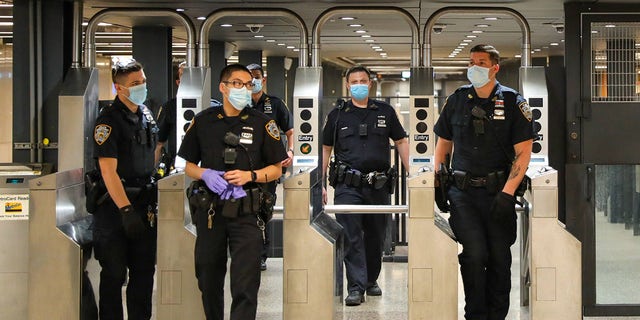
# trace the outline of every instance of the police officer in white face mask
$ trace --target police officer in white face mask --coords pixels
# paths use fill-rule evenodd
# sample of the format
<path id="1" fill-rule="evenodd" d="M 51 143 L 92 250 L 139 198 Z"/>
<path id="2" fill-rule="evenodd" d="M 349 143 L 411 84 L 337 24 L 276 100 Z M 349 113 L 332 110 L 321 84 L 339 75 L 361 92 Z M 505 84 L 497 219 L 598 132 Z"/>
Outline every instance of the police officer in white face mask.
<path id="1" fill-rule="evenodd" d="M 519 93 L 498 83 L 496 76 L 499 70 L 499 52 L 491 45 L 477 45 L 471 49 L 467 75 L 471 85 L 461 87 L 449 96 L 434 129 L 438 138 L 435 151 L 434 166 L 439 170 L 441 164 L 452 155 L 453 186 L 440 186 L 448 189 L 449 209 L 445 201 L 437 203 L 442 211 L 451 210 L 449 221 L 456 238 L 464 247 L 459 259 L 465 294 L 465 319 L 505 320 L 509 307 L 511 253 L 510 248 L 516 238 L 515 193 L 524 177 L 530 158 L 534 134 L 532 114 L 527 103 Z"/>

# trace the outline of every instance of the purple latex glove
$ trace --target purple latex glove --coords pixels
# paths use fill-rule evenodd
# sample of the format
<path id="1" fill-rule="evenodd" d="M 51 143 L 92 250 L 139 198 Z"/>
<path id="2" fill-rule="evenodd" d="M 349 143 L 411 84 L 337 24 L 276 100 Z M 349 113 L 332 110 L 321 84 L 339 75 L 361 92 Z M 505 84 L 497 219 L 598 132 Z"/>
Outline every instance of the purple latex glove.
<path id="1" fill-rule="evenodd" d="M 224 171 L 219 171 L 210 169 L 206 169 L 202 174 L 201 178 L 206 184 L 209 189 L 221 196 L 224 190 L 225 191 L 228 186 L 228 182 L 221 176 L 224 174 Z"/>
<path id="2" fill-rule="evenodd" d="M 237 186 L 232 184 L 228 184 L 227 189 L 222 193 L 220 198 L 223 200 L 228 200 L 232 198 L 237 199 L 244 197 L 247 195 L 245 191 L 242 187 L 243 186 Z"/>

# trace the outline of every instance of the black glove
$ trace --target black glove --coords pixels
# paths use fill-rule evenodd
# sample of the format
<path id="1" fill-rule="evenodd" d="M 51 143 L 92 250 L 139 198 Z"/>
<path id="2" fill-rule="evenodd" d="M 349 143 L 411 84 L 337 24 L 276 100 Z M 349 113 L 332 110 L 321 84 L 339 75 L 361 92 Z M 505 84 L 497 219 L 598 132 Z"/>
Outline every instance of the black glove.
<path id="1" fill-rule="evenodd" d="M 122 216 L 122 222 L 126 236 L 131 239 L 139 239 L 142 235 L 146 229 L 141 217 L 135 211 L 131 204 L 126 206 L 119 209 Z"/>
<path id="2" fill-rule="evenodd" d="M 491 206 L 490 211 L 491 217 L 495 220 L 503 220 L 511 216 L 515 213 L 515 197 L 504 192 L 499 192 L 496 196 Z"/>
<path id="3" fill-rule="evenodd" d="M 440 211 L 441 212 L 449 212 L 450 208 L 449 209 L 449 204 L 447 200 L 446 191 L 442 186 L 439 186 L 435 187 L 435 193 L 434 195 L 436 204 Z"/>

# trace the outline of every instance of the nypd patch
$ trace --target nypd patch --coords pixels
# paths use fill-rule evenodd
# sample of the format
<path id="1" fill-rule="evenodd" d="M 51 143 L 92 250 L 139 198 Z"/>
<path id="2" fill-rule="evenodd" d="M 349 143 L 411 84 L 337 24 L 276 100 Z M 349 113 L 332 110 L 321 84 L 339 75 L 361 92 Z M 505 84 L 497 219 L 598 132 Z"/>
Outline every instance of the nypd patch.
<path id="1" fill-rule="evenodd" d="M 109 126 L 104 124 L 100 124 L 95 127 L 94 132 L 94 139 L 95 141 L 98 145 L 102 145 L 105 141 L 107 141 L 109 137 L 112 130 L 113 129 Z"/>
<path id="2" fill-rule="evenodd" d="M 530 107 L 526 101 L 524 102 L 522 102 L 519 106 L 520 110 L 527 120 L 530 122 L 532 121 L 532 112 Z"/>
<path id="3" fill-rule="evenodd" d="M 267 133 L 274 139 L 279 141 L 280 139 L 280 132 L 277 125 L 274 120 L 270 120 L 265 126 Z"/>

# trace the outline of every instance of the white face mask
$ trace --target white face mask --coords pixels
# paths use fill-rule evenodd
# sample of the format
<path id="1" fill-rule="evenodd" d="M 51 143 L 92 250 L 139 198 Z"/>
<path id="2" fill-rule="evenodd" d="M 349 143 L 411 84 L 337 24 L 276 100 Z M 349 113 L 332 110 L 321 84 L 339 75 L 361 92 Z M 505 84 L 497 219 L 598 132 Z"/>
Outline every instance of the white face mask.
<path id="1" fill-rule="evenodd" d="M 230 88 L 228 97 L 229 101 L 235 109 L 242 111 L 245 107 L 251 103 L 251 95 L 249 91 L 244 87 L 238 89 L 234 88 Z"/>
<path id="2" fill-rule="evenodd" d="M 489 72 L 490 68 L 487 68 L 474 65 L 468 68 L 467 73 L 467 78 L 475 88 L 479 88 L 485 85 L 490 82 L 489 76 Z"/>

